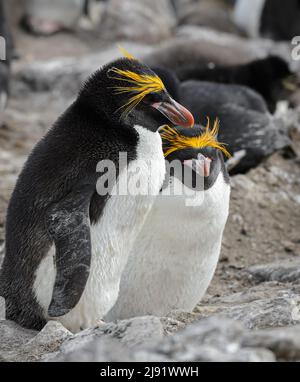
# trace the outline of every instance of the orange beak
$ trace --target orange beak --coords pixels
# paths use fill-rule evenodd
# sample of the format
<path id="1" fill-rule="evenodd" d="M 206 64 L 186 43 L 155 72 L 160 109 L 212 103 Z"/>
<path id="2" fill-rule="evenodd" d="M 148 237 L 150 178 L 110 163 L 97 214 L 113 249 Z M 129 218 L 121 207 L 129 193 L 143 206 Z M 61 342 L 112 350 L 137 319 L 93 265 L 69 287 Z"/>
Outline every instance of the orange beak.
<path id="1" fill-rule="evenodd" d="M 167 118 L 175 125 L 185 127 L 192 127 L 194 124 L 194 118 L 193 116 L 187 109 L 170 97 L 168 101 L 166 101 L 153 103 L 150 105 L 161 113 Z"/>

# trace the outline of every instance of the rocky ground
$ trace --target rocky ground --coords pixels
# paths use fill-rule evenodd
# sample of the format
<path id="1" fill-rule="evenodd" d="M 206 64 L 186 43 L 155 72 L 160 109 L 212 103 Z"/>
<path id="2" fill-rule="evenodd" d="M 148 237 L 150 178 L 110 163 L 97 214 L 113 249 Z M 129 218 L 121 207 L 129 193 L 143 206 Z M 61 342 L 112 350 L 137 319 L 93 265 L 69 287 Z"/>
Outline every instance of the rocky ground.
<path id="1" fill-rule="evenodd" d="M 192 313 L 179 311 L 171 312 L 168 317 L 140 317 L 116 323 L 109 323 L 73 335 L 58 323 L 50 321 L 40 333 L 24 329 L 4 319 L 4 302 L 0 299 L 0 361 L 149 361 L 164 360 L 187 361 L 283 361 L 300 360 L 300 162 L 300 112 L 294 110 L 283 114 L 283 121 L 292 141 L 291 147 L 275 153 L 257 168 L 244 175 L 237 175 L 231 179 L 232 189 L 230 214 L 225 233 L 220 261 L 214 278 L 204 299 Z M 33 146 L 72 100 L 82 80 L 101 64 L 117 57 L 118 52 L 116 43 L 96 44 L 84 36 L 65 34 L 55 36 L 45 45 L 45 39 L 34 39 L 18 31 L 21 59 L 14 63 L 11 99 L 4 116 L 4 126 L 0 128 L 0 263 L 3 256 L 5 213 L 8 201 L 18 175 L 27 156 Z M 213 32 L 197 27 L 191 32 L 185 28 L 181 29 L 169 40 L 171 45 L 182 44 L 189 33 L 209 43 L 229 46 L 240 43 L 249 54 L 259 56 L 276 48 L 284 55 L 289 47 L 261 40 L 255 42 L 225 35 L 215 36 Z M 161 51 L 162 47 L 125 43 L 127 49 L 136 57 L 146 56 L 145 60 L 151 62 L 150 54 Z"/>

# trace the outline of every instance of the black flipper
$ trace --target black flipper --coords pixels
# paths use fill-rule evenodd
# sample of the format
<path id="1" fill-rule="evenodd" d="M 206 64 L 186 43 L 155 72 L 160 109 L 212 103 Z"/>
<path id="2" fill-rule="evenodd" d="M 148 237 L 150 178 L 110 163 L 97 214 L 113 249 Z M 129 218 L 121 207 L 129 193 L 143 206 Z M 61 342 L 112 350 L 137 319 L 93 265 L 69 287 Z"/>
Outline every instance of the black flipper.
<path id="1" fill-rule="evenodd" d="M 87 186 L 72 192 L 65 198 L 53 206 L 49 210 L 46 218 L 46 222 L 49 233 L 55 244 L 56 250 L 55 262 L 56 266 L 56 278 L 53 290 L 52 299 L 48 311 L 49 317 L 58 317 L 64 315 L 74 308 L 79 301 L 85 287 L 89 274 L 91 258 L 91 243 L 90 230 L 89 207 L 92 192 L 91 187 Z"/>

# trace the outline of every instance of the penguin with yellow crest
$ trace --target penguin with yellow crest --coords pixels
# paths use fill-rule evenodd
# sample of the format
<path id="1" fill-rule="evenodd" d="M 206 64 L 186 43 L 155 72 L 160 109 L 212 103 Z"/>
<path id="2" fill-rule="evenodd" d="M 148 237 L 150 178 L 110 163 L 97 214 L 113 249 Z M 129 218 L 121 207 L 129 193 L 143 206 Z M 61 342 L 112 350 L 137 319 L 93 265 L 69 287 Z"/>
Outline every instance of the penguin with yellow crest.
<path id="1" fill-rule="evenodd" d="M 165 158 L 168 164 L 178 161 L 179 169 L 167 166 L 169 175 L 160 196 L 158 196 L 129 256 L 128 262 L 122 276 L 118 300 L 106 318 L 111 320 L 122 319 L 136 316 L 149 315 L 164 316 L 176 308 L 191 312 L 204 295 L 210 283 L 216 268 L 220 253 L 223 233 L 228 216 L 230 192 L 229 178 L 222 155 L 230 156 L 225 145 L 217 141 L 218 125 L 217 119 L 212 128 L 207 124 L 206 128 L 196 126 L 190 129 L 166 126 L 160 130 Z M 183 191 L 180 193 L 174 192 L 175 189 Z M 195 181 L 198 176 L 200 181 Z"/>
<path id="2" fill-rule="evenodd" d="M 73 104 L 68 108 L 32 151 L 20 175 L 10 201 L 7 215 L 5 256 L 0 276 L 0 294 L 6 299 L 6 318 L 15 321 L 28 328 L 39 329 L 50 319 L 57 319 L 73 332 L 95 325 L 110 309 L 117 299 L 121 274 L 125 266 L 129 252 L 161 188 L 165 174 L 165 164 L 159 127 L 167 123 L 189 127 L 194 123 L 192 115 L 169 95 L 159 77 L 142 63 L 128 55 L 101 68 L 86 81 Z M 106 181 L 101 185 L 97 165 L 103 162 L 112 164 L 116 171 L 106 190 Z M 119 185 L 131 181 L 126 175 L 139 169 L 133 180 L 143 186 L 140 193 L 118 193 Z M 122 166 L 119 159 L 120 152 L 127 155 L 127 162 Z"/>

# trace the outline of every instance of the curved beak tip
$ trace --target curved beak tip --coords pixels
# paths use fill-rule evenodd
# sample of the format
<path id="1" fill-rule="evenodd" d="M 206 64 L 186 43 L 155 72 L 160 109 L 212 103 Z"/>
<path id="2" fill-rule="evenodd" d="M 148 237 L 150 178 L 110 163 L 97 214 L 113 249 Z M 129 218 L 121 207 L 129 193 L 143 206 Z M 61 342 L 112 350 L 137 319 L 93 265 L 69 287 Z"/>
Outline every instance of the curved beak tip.
<path id="1" fill-rule="evenodd" d="M 194 125 L 194 118 L 190 111 L 180 104 L 174 100 L 170 98 L 170 102 L 161 102 L 153 103 L 152 106 L 153 107 L 159 111 L 175 125 L 181 126 L 184 127 L 193 127 Z"/>
<path id="2" fill-rule="evenodd" d="M 182 106 L 181 107 L 181 113 L 184 118 L 181 118 L 181 122 L 180 125 L 186 127 L 193 127 L 195 122 L 194 119 L 193 115 L 190 112 L 190 111 Z"/>

